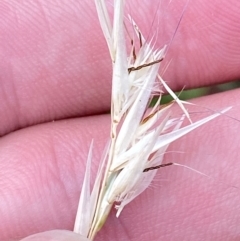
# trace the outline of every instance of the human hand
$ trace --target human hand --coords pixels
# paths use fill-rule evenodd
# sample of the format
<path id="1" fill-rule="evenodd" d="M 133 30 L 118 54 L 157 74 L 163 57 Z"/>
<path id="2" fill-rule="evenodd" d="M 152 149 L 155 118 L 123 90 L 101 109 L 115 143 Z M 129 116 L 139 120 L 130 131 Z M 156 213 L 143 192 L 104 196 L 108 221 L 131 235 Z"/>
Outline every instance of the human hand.
<path id="1" fill-rule="evenodd" d="M 28 237 L 21 240 L 22 241 L 88 241 L 90 240 L 80 235 L 70 231 L 64 230 L 52 230 L 50 231 L 43 232 L 29 236 Z"/>
<path id="2" fill-rule="evenodd" d="M 110 110 L 111 62 L 98 22 L 93 1 L 62 0 L 61 5 L 54 1 L 18 1 L 1 0 L 0 37 L 0 103 L 1 119 L 0 132 L 3 136 L 0 141 L 0 241 L 19 240 L 29 235 L 47 230 L 58 229 L 67 229 L 72 230 L 84 173 L 87 154 L 91 140 L 94 139 L 94 173 L 97 168 L 98 161 L 109 134 L 109 115 L 102 115 Z M 206 240 L 228 240 L 237 237 L 240 219 L 238 190 L 230 188 L 231 184 L 238 186 L 240 166 L 238 162 L 239 123 L 224 117 L 220 117 L 181 139 L 171 146 L 171 150 L 186 152 L 182 154 L 174 153 L 166 155 L 165 162 L 173 161 L 185 164 L 214 177 L 218 181 L 212 181 L 202 176 L 179 167 L 166 168 L 159 171 L 160 179 L 155 182 L 158 187 L 150 188 L 124 210 L 120 218 L 116 219 L 112 212 L 105 227 L 96 240 L 177 240 L 181 239 Z M 216 2 L 192 0 L 165 60 L 166 64 L 173 59 L 164 76 L 174 90 L 180 90 L 184 85 L 188 88 L 229 81 L 240 77 L 239 63 L 240 52 L 239 41 L 240 37 L 237 1 L 224 1 L 217 5 Z M 216 110 L 232 105 L 236 107 L 228 114 L 239 119 L 238 103 L 239 90 L 206 97 L 194 101 L 200 105 Z M 151 1 L 151 6 L 145 7 L 146 2 L 131 3 L 131 13 L 146 33 L 158 1 Z M 175 12 L 180 13 L 183 7 L 177 2 L 165 13 L 169 21 L 165 24 L 164 37 L 176 28 Z"/>

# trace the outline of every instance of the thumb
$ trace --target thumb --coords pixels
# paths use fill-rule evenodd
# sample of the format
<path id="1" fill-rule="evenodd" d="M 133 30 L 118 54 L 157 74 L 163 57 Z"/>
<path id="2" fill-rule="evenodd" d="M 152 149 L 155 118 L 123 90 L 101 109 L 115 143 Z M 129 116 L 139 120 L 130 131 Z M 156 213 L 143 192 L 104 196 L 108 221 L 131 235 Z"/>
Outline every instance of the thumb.
<path id="1" fill-rule="evenodd" d="M 19 241 L 90 241 L 87 238 L 73 232 L 65 230 L 50 230 L 52 231 L 48 231 L 36 234 L 27 237 Z"/>

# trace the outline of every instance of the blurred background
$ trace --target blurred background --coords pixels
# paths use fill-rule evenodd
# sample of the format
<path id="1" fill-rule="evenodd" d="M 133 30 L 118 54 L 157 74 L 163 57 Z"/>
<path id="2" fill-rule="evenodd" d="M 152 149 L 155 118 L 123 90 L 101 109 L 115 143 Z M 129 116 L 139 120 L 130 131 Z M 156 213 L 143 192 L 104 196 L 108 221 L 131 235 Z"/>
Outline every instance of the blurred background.
<path id="1" fill-rule="evenodd" d="M 180 92 L 176 92 L 177 96 L 182 100 L 187 100 L 198 97 L 202 96 L 209 95 L 225 91 L 233 89 L 238 88 L 240 87 L 240 80 L 235 80 L 237 81 L 234 81 L 222 84 L 214 85 L 210 87 L 205 87 L 188 90 L 184 90 Z M 161 104 L 163 104 L 167 103 L 172 100 L 172 97 L 169 95 L 164 95 L 162 99 Z"/>

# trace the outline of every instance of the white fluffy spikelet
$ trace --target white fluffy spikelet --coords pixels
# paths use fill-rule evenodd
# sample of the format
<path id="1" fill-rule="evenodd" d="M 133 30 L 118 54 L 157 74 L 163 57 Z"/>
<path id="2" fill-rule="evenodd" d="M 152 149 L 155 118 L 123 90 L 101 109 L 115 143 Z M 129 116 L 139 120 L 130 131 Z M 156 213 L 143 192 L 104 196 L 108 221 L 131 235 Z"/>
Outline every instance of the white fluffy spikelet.
<path id="1" fill-rule="evenodd" d="M 125 41 L 124 24 L 124 0 L 114 0 L 114 18 L 112 24 L 107 11 L 105 0 L 95 0 L 100 23 L 109 49 L 113 64 L 112 91 L 110 144 L 107 145 L 102 158 L 99 169 L 92 191 L 90 192 L 90 169 L 92 153 L 92 144 L 90 148 L 85 177 L 78 209 L 74 231 L 86 236 L 92 240 L 104 224 L 113 205 L 117 201 L 117 216 L 119 216 L 124 207 L 147 188 L 156 174 L 156 170 L 144 171 L 144 170 L 161 164 L 163 156 L 170 143 L 188 133 L 198 127 L 224 113 L 227 109 L 196 122 L 182 128 L 180 128 L 185 116 L 190 119 L 189 115 L 183 104 L 158 74 L 160 63 L 163 58 L 165 47 L 156 51 L 143 37 L 134 21 L 129 19 L 138 36 L 141 36 L 141 45 L 137 54 L 133 42 L 133 47 L 128 55 Z M 173 103 L 165 106 L 159 106 L 161 95 L 157 102 L 153 108 L 148 110 L 148 106 L 152 96 L 153 91 L 156 91 L 156 87 L 155 83 L 156 79 L 160 82 L 173 98 L 183 111 L 183 117 L 171 119 L 171 110 Z M 158 90 L 160 96 L 163 90 Z"/>

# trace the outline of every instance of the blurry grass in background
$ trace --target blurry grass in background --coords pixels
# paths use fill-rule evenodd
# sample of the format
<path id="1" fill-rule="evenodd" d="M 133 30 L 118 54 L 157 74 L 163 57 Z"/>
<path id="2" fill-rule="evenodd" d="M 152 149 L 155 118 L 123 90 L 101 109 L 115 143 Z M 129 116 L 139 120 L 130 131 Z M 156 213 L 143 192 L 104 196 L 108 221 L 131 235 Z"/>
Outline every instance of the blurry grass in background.
<path id="1" fill-rule="evenodd" d="M 209 95 L 217 93 L 222 92 L 229 90 L 235 89 L 240 87 L 240 80 L 235 80 L 237 81 L 234 81 L 227 83 L 216 85 L 209 87 L 205 87 L 188 90 L 184 90 L 180 92 L 176 92 L 176 95 L 182 100 L 187 100 L 198 97 Z M 170 95 L 166 95 L 162 97 L 162 99 L 161 104 L 165 104 L 170 102 L 171 100 L 172 102 L 172 98 Z M 153 104 L 155 103 L 151 103 L 151 105 Z"/>

